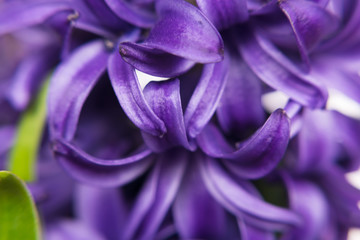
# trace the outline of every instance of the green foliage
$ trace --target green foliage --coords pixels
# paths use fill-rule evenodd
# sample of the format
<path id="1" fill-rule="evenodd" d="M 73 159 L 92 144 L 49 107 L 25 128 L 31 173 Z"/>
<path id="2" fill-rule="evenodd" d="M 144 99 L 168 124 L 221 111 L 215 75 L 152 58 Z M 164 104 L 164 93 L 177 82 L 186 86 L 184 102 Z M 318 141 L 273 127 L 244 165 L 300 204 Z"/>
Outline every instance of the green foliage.
<path id="1" fill-rule="evenodd" d="M 13 174 L 7 171 L 0 171 L 0 240 L 37 240 L 41 239 L 39 218 L 36 209 L 35 205 L 23 181 Z"/>
<path id="2" fill-rule="evenodd" d="M 15 143 L 10 154 L 9 165 L 8 169 L 22 179 L 26 181 L 31 181 L 35 180 L 35 169 L 36 161 L 38 154 L 38 149 L 42 138 L 43 132 L 46 116 L 46 100 L 48 84 L 49 81 L 45 81 L 45 82 L 40 90 L 36 99 L 25 112 L 22 117 L 19 123 Z"/>

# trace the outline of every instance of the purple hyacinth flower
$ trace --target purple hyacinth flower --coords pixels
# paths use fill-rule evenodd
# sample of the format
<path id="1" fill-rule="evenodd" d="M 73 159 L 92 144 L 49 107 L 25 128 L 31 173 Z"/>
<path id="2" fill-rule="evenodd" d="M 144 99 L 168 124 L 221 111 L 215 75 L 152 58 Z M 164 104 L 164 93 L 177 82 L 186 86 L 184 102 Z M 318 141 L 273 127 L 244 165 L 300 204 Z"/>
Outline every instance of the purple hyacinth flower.
<path id="1" fill-rule="evenodd" d="M 80 183 L 75 190 L 73 219 L 55 213 L 46 230 L 48 238 L 141 239 L 277 239 L 275 232 L 285 239 L 341 239 L 350 227 L 359 227 L 358 192 L 345 181 L 344 174 L 359 168 L 359 122 L 336 113 L 324 110 L 329 90 L 334 87 L 358 101 L 358 84 L 359 34 L 357 28 L 360 5 L 357 1 L 287 0 L 278 1 L 236 0 L 221 1 L 125 0 L 71 0 L 65 1 L 17 1 L 0 9 L 0 34 L 21 35 L 21 31 L 43 33 L 43 42 L 13 60 L 18 69 L 7 71 L 5 85 L 13 87 L 9 95 L 10 102 L 20 111 L 26 107 L 43 76 L 53 68 L 48 99 L 48 117 L 51 146 L 56 159 L 67 173 Z M 31 189 L 40 200 L 42 191 L 48 191 L 50 208 L 56 209 L 66 201 L 48 186 L 59 186 L 65 182 L 45 173 Z M 261 185 L 268 186 L 274 176 L 280 177 L 290 203 L 279 206 L 269 203 Z M 283 92 L 289 100 L 284 109 L 265 111 L 261 101 L 263 96 L 272 91 Z M 142 85 L 138 71 L 167 79 Z M 0 129 L 0 141 L 11 135 L 12 123 Z M 61 188 L 66 191 L 71 184 Z M 14 21 L 6 21 L 11 15 Z"/>

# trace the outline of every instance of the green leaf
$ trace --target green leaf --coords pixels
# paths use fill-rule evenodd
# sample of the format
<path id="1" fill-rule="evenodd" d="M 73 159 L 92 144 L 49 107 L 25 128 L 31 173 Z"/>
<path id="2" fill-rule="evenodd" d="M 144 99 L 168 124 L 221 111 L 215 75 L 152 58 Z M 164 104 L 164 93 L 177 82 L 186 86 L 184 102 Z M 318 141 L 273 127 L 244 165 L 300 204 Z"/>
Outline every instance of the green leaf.
<path id="1" fill-rule="evenodd" d="M 45 82 L 40 90 L 36 99 L 30 106 L 23 115 L 19 123 L 17 130 L 17 134 L 16 138 L 15 143 L 10 154 L 9 164 L 8 169 L 15 174 L 21 178 L 26 181 L 31 181 L 35 180 L 35 169 L 36 161 L 38 153 L 38 149 L 42 138 L 43 132 L 46 116 L 46 99 L 49 80 Z"/>
<path id="2" fill-rule="evenodd" d="M 23 181 L 13 174 L 7 171 L 0 171 L 0 240 L 37 240 L 41 239 L 39 218 L 36 209 L 35 205 Z"/>

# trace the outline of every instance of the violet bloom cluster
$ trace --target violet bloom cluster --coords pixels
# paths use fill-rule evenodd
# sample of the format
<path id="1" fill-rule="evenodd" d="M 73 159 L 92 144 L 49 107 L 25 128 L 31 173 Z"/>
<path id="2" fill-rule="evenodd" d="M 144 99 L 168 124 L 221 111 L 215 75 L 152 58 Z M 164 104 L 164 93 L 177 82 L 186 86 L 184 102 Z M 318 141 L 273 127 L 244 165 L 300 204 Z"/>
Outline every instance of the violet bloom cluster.
<path id="1" fill-rule="evenodd" d="M 18 0 L 0 2 L 0 106 L 0 158 L 0 168 L 6 168 L 5 155 L 11 147 L 11 137 L 16 129 L 16 122 L 29 105 L 46 77 L 51 75 L 47 100 L 48 128 L 45 132 L 39 153 L 37 181 L 29 185 L 42 217 L 46 239 L 307 239 L 345 239 L 350 228 L 360 228 L 359 191 L 347 182 L 345 175 L 360 168 L 360 121 L 326 108 L 329 89 L 336 89 L 360 104 L 360 2 L 356 0 L 223 0 L 131 0 Z M 272 112 L 263 108 L 262 99 L 263 95 L 277 91 L 288 97 L 286 105 Z M 162 81 L 151 81 L 144 86 L 138 77 L 140 72 L 167 79 Z"/>

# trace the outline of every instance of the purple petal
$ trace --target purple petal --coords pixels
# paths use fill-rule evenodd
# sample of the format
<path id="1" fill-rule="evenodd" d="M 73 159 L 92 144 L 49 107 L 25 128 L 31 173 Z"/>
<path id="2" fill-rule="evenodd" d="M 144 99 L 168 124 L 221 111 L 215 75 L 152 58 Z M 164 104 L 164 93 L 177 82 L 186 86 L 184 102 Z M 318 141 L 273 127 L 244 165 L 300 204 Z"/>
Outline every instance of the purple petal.
<path id="1" fill-rule="evenodd" d="M 151 151 L 147 149 L 136 152 L 131 156 L 119 159 L 107 160 L 93 157 L 82 151 L 82 150 L 71 144 L 59 139 L 53 143 L 53 150 L 57 159 L 59 160 L 62 165 L 70 175 L 79 181 L 97 186 L 110 187 L 123 185 L 131 181 L 143 173 L 149 166 L 153 162 L 150 156 Z"/>
<path id="2" fill-rule="evenodd" d="M 94 41 L 78 48 L 71 57 L 61 64 L 56 70 L 51 80 L 49 91 L 49 119 L 51 132 L 54 138 L 60 136 L 66 139 L 72 139 L 75 133 L 78 120 L 83 105 L 90 92 L 106 68 L 108 55 L 102 41 Z"/>
<path id="3" fill-rule="evenodd" d="M 342 18 L 342 22 L 343 26 L 335 36 L 331 39 L 324 43 L 323 49 L 326 51 L 331 51 L 335 49 L 352 49 L 355 43 L 355 46 L 359 41 L 359 35 L 360 13 L 360 2 L 351 0 L 339 1 L 341 0 L 331 1 L 334 6 L 334 12 Z"/>
<path id="4" fill-rule="evenodd" d="M 48 19 L 58 13 L 66 11 L 71 11 L 71 8 L 69 4 L 57 2 L 33 2 L 25 3 L 21 2 L 21 3 L 6 4 L 0 8 L 0 35 L 1 35 L 31 26 L 43 23 Z"/>
<path id="5" fill-rule="evenodd" d="M 188 133 L 191 138 L 195 138 L 201 131 L 205 126 L 212 116 L 215 111 L 224 89 L 226 83 L 227 77 L 226 78 L 228 66 L 227 61 L 223 61 L 215 64 L 209 64 L 204 66 L 203 72 L 201 77 L 194 91 L 186 109 L 184 117 Z"/>
<path id="6" fill-rule="evenodd" d="M 210 0 L 212 1 L 206 0 L 196 0 L 197 5 L 202 11 L 211 21 L 219 30 L 230 27 L 230 26 L 246 21 L 249 17 L 247 9 L 247 4 L 245 0 L 232 0 L 226 1 Z"/>
<path id="7" fill-rule="evenodd" d="M 213 197 L 223 205 L 223 207 L 240 218 L 246 217 L 247 220 L 254 220 L 258 223 L 257 227 L 272 230 L 281 229 L 286 225 L 297 225 L 300 223 L 300 219 L 292 211 L 269 204 L 246 191 L 233 180 L 213 159 L 205 159 L 200 165 L 201 175 L 208 190 Z"/>
<path id="8" fill-rule="evenodd" d="M 337 141 L 341 138 L 342 145 L 346 151 L 349 156 L 350 160 L 346 165 L 346 171 L 353 171 L 357 170 L 360 166 L 360 150 L 359 146 L 360 144 L 360 122 L 355 119 L 347 117 L 337 112 L 333 111 L 329 113 L 334 120 L 334 124 L 332 129 L 338 129 L 333 132 L 337 135 L 331 140 Z"/>
<path id="9" fill-rule="evenodd" d="M 30 102 L 32 96 L 39 87 L 42 81 L 45 80 L 46 75 L 50 69 L 55 63 L 57 58 L 56 55 L 57 51 L 49 48 L 39 50 L 36 54 L 31 54 L 22 61 L 18 67 L 16 71 L 15 75 L 12 80 L 12 84 L 8 94 L 8 98 L 11 103 L 16 109 L 20 110 L 24 110 Z M 52 48 L 56 48 L 53 45 Z"/>
<path id="10" fill-rule="evenodd" d="M 236 150 L 230 147 L 219 131 L 212 125 L 207 126 L 197 139 L 198 144 L 207 155 L 218 158 L 223 158 L 232 160 L 233 161 L 224 160 L 223 162 L 229 169 L 237 175 L 247 178 L 257 178 L 263 176 L 271 171 L 278 163 L 285 152 L 289 138 L 289 121 L 286 114 L 283 110 L 279 109 L 272 114 L 260 130 L 254 133 L 252 137 L 245 141 L 240 143 L 240 147 Z"/>
<path id="11" fill-rule="evenodd" d="M 75 7 L 76 6 L 81 6 L 81 8 L 76 8 L 80 15 L 78 21 L 89 22 L 90 24 L 94 24 L 94 26 L 98 25 L 99 27 L 104 29 L 108 29 L 113 32 L 118 32 L 127 27 L 125 23 L 120 19 L 118 17 L 107 4 L 103 1 L 81 0 L 76 0 L 73 2 L 79 2 L 81 1 L 85 3 L 82 6 L 81 3 L 76 3 Z M 93 15 L 94 19 L 93 21 L 86 21 L 90 17 L 89 14 Z M 84 11 L 86 6 L 87 8 L 86 12 Z"/>
<path id="12" fill-rule="evenodd" d="M 285 239 L 299 240 L 306 239 L 317 239 L 321 236 L 329 217 L 329 213 L 328 204 L 326 197 L 322 191 L 315 185 L 307 181 L 296 180 L 291 178 L 289 175 L 284 174 L 283 177 L 287 187 L 289 193 L 290 205 L 291 209 L 298 213 L 303 219 L 303 224 L 290 231 L 289 233 L 285 235 Z"/>
<path id="13" fill-rule="evenodd" d="M 88 239 L 97 240 L 106 240 L 104 236 L 102 236 L 102 234 L 87 226 L 83 223 L 79 221 L 75 220 L 68 220 L 62 219 L 64 220 L 59 220 L 50 224 L 46 229 L 45 234 L 44 234 L 47 240 L 57 240 L 61 239 L 72 240 Z"/>
<path id="14" fill-rule="evenodd" d="M 341 140 L 339 139 L 335 140 L 333 132 L 337 128 L 336 124 L 333 124 L 333 119 L 324 111 L 317 110 L 315 111 L 308 111 L 304 112 L 303 117 L 303 125 L 300 131 L 298 140 L 299 148 L 299 154 L 298 161 L 295 162 L 296 166 L 296 171 L 300 172 L 315 171 L 322 171 L 323 168 L 333 164 L 334 159 L 339 149 L 336 141 Z M 327 130 L 329 129 L 334 129 L 331 131 Z"/>
<path id="15" fill-rule="evenodd" d="M 102 36 L 109 39 L 116 39 L 118 34 L 129 25 L 117 17 L 106 4 L 106 3 L 102 1 L 80 0 L 72 0 L 71 4 L 74 10 L 72 14 L 67 17 L 71 24 L 74 28 L 79 29 Z"/>
<path id="16" fill-rule="evenodd" d="M 47 144 L 43 144 L 43 145 L 39 150 L 36 169 L 37 173 L 37 181 L 28 183 L 28 186 L 32 193 L 36 204 L 40 212 L 42 217 L 46 220 L 52 219 L 60 214 L 62 214 L 64 210 L 67 210 L 68 205 L 71 201 L 73 195 L 74 185 L 74 181 L 60 168 L 58 164 L 53 157 L 51 150 Z"/>
<path id="17" fill-rule="evenodd" d="M 296 171 L 304 172 L 309 171 L 322 171 L 335 163 L 342 165 L 345 171 L 353 171 L 358 169 L 360 162 L 360 151 L 359 147 L 360 141 L 360 125 L 359 121 L 347 117 L 337 112 L 331 111 L 318 111 L 307 111 L 303 113 L 304 118 L 303 125 L 300 132 L 298 141 L 299 145 L 299 159 L 296 163 Z M 341 162 L 345 156 L 346 160 Z"/>
<path id="18" fill-rule="evenodd" d="M 270 0 L 265 2 L 261 0 L 247 0 L 247 7 L 252 15 L 256 15 L 267 14 L 270 12 L 272 12 L 276 11 L 278 7 L 277 4 L 278 1 L 276 0 Z"/>
<path id="19" fill-rule="evenodd" d="M 125 200 L 120 191 L 116 188 L 96 188 L 91 186 L 79 185 L 76 192 L 75 201 L 75 209 L 77 217 L 88 226 L 104 235 L 108 239 L 119 239 L 125 227 L 127 211 L 126 207 Z"/>
<path id="20" fill-rule="evenodd" d="M 283 92 L 299 103 L 313 108 L 318 107 L 323 107 L 326 101 L 327 97 L 326 91 L 309 80 L 295 68 L 296 67 L 268 42 L 258 34 L 256 37 L 249 31 L 244 31 L 241 35 L 238 47 L 244 60 L 259 78 L 267 84 L 274 88 Z"/>
<path id="21" fill-rule="evenodd" d="M 143 44 L 138 44 L 131 42 L 124 42 L 120 44 L 120 54 L 124 60 L 135 68 L 141 71 L 154 76 L 167 77 L 174 77 L 180 75 L 185 72 L 189 70 L 195 63 L 184 58 L 169 54 L 167 52 L 149 47 Z"/>
<path id="22" fill-rule="evenodd" d="M 136 26 L 141 27 L 147 28 L 153 26 L 153 23 L 154 25 L 156 19 L 154 15 L 140 8 L 137 8 L 134 4 L 130 4 L 127 2 L 123 0 L 105 0 L 106 3 L 117 16 L 125 21 L 126 21 Z"/>
<path id="23" fill-rule="evenodd" d="M 267 231 L 248 224 L 243 221 L 239 221 L 238 219 L 241 235 L 241 239 L 246 240 L 275 240 L 275 237 L 273 232 Z"/>
<path id="24" fill-rule="evenodd" d="M 360 228 L 360 211 L 358 205 L 360 198 L 360 190 L 356 188 L 349 184 L 345 178 L 344 173 L 334 167 L 329 169 L 320 177 L 319 182 L 321 183 L 322 189 L 326 192 L 328 199 L 331 203 L 334 210 L 335 211 L 339 221 L 346 226 Z"/>
<path id="25" fill-rule="evenodd" d="M 238 56 L 232 56 L 230 63 L 228 80 L 224 92 L 227 94 L 222 94 L 222 96 L 217 109 L 217 115 L 221 128 L 227 133 L 243 134 L 246 130 L 259 127 L 264 121 L 264 112 L 261 101 L 261 82 Z"/>
<path id="26" fill-rule="evenodd" d="M 153 239 L 160 225 L 174 200 L 184 174 L 187 163 L 185 152 L 172 152 L 162 155 L 161 159 L 158 159 L 156 164 L 148 179 L 139 194 L 134 206 L 133 210 L 130 215 L 129 221 L 126 230 L 124 239 Z"/>
<path id="27" fill-rule="evenodd" d="M 226 234 L 228 230 L 227 221 L 227 216 L 225 211 L 220 204 L 216 202 L 208 192 L 202 180 L 197 167 L 194 162 L 189 164 L 191 164 L 187 170 L 173 206 L 173 214 L 176 227 L 177 228 L 182 239 L 226 239 Z"/>
<path id="28" fill-rule="evenodd" d="M 293 29 L 297 40 L 301 56 L 304 60 L 309 61 L 307 56 L 308 52 L 312 50 L 319 42 L 323 40 L 331 34 L 335 32 L 339 26 L 340 20 L 331 14 L 322 7 L 315 3 L 308 1 L 293 1 L 285 0 L 280 2 L 279 6 L 288 18 Z"/>
<path id="29" fill-rule="evenodd" d="M 142 130 L 155 136 L 163 136 L 166 132 L 166 128 L 164 123 L 154 112 L 148 104 L 144 96 L 137 78 L 135 72 L 134 68 L 129 65 L 122 60 L 121 56 L 117 53 L 113 53 L 109 58 L 108 69 L 110 80 L 116 95 L 123 109 L 127 116 L 131 119 L 134 124 Z"/>
<path id="30" fill-rule="evenodd" d="M 150 33 L 144 44 L 147 46 L 165 51 L 177 56 L 183 57 L 196 62 L 204 63 L 217 62 L 223 60 L 224 46 L 220 35 L 216 29 L 206 18 L 201 11 L 186 1 L 181 0 L 181 1 L 162 0 L 157 2 L 157 11 L 159 15 L 159 19 Z"/>
<path id="31" fill-rule="evenodd" d="M 164 150 L 174 146 L 183 146 L 186 148 L 190 148 L 187 140 L 185 127 L 182 110 L 180 95 L 180 85 L 178 79 L 174 79 L 160 82 L 151 82 L 145 87 L 144 92 L 145 97 L 150 106 L 158 117 L 164 122 L 167 130 L 166 134 L 164 136 L 158 137 L 151 135 L 147 133 L 143 133 L 144 142 L 154 151 L 159 152 L 165 151 Z"/>
<path id="32" fill-rule="evenodd" d="M 16 130 L 14 126 L 6 126 L 6 125 L 0 127 L 0 156 L 7 152 L 11 147 L 13 144 L 13 142 L 15 134 L 15 130 Z M 3 164 L 0 164 L 1 167 L 2 165 Z M 1 163 L 1 159 L 0 162 Z"/>
<path id="33" fill-rule="evenodd" d="M 320 55 L 320 54 L 315 57 L 312 60 L 313 71 L 311 73 L 314 77 L 321 81 L 329 88 L 333 88 L 342 92 L 342 93 L 360 103 L 360 95 L 358 94 L 360 91 L 360 77 L 357 73 L 358 66 L 353 67 L 356 69 L 349 69 L 348 65 L 354 64 L 355 60 L 351 55 L 345 54 L 335 54 L 331 55 L 327 54 Z M 355 54 L 358 55 L 358 51 L 353 49 L 351 54 Z M 358 56 L 355 57 L 358 58 Z"/>

